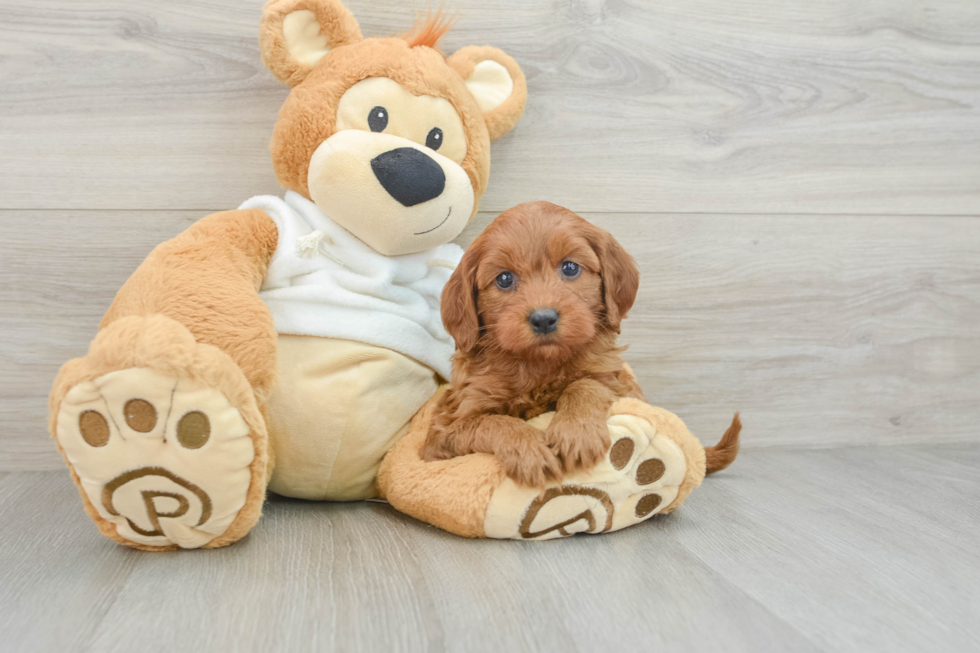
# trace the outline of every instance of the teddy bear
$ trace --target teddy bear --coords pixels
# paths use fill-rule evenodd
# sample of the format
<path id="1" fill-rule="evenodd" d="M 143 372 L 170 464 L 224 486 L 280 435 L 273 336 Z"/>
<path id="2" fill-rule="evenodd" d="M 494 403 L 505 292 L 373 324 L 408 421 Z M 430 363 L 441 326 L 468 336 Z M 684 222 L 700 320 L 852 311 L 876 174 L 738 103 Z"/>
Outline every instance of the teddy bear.
<path id="1" fill-rule="evenodd" d="M 524 75 L 511 57 L 494 47 L 468 46 L 447 57 L 437 47 L 451 21 L 436 12 L 404 36 L 364 38 L 353 14 L 338 0 L 273 0 L 264 6 L 260 30 L 261 58 L 269 70 L 291 90 L 280 111 L 270 143 L 273 166 L 286 195 L 253 197 L 235 210 L 210 215 L 152 251 L 116 295 L 87 354 L 62 366 L 50 395 L 50 430 L 78 488 L 86 511 L 104 535 L 143 550 L 222 547 L 243 537 L 259 519 L 267 489 L 282 495 L 314 500 L 355 500 L 380 496 L 377 475 L 384 454 L 407 432 L 412 418 L 449 376 L 454 344 L 440 322 L 439 295 L 463 251 L 451 242 L 476 213 L 490 173 L 490 142 L 511 130 L 522 115 L 527 93 Z"/>

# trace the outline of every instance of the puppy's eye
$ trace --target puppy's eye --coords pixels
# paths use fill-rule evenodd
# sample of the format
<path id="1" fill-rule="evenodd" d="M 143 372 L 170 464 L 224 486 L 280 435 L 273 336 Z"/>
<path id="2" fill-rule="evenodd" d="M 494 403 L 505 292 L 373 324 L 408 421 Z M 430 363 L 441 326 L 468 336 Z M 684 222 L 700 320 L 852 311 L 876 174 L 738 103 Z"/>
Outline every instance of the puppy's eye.
<path id="1" fill-rule="evenodd" d="M 581 270 L 580 265 L 572 261 L 565 261 L 562 263 L 561 270 L 562 276 L 567 279 L 576 279 L 580 274 Z"/>
<path id="2" fill-rule="evenodd" d="M 368 113 L 368 123 L 369 127 L 372 132 L 383 132 L 388 123 L 388 112 L 383 106 L 376 106 Z"/>
<path id="3" fill-rule="evenodd" d="M 502 290 L 506 290 L 512 287 L 515 281 L 514 276 L 510 271 L 504 271 L 497 276 L 495 281 L 498 288 Z"/>
<path id="4" fill-rule="evenodd" d="M 443 133 L 441 129 L 435 126 L 428 134 L 426 140 L 426 146 L 434 150 L 438 150 L 441 146 L 443 142 Z"/>

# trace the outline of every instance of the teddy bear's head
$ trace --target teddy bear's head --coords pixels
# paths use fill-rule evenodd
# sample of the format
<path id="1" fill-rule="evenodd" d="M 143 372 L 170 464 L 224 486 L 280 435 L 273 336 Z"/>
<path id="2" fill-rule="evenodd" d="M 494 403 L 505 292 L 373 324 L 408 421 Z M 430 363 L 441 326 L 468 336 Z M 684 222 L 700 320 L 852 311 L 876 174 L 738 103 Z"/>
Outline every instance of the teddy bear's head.
<path id="1" fill-rule="evenodd" d="M 260 39 L 263 62 L 281 81 L 293 88 L 280 112 L 270 146 L 279 183 L 311 199 L 328 216 L 380 253 L 394 255 L 423 251 L 454 239 L 475 213 L 488 180 L 490 163 L 489 141 L 510 131 L 522 114 L 526 97 L 526 80 L 514 60 L 494 47 L 466 46 L 448 58 L 437 49 L 438 41 L 449 25 L 437 15 L 404 37 L 364 38 L 352 13 L 338 0 L 271 0 L 264 8 Z"/>

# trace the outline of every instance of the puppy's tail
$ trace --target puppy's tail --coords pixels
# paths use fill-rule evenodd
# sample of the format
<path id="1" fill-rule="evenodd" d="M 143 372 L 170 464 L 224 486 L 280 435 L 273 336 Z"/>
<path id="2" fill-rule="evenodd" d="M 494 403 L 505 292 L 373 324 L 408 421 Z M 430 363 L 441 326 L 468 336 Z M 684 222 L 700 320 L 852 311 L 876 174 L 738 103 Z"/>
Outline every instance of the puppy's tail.
<path id="1" fill-rule="evenodd" d="M 706 463 L 706 475 L 725 469 L 734 461 L 739 451 L 740 444 L 739 439 L 741 429 L 740 414 L 736 412 L 731 424 L 715 447 L 705 447 Z"/>

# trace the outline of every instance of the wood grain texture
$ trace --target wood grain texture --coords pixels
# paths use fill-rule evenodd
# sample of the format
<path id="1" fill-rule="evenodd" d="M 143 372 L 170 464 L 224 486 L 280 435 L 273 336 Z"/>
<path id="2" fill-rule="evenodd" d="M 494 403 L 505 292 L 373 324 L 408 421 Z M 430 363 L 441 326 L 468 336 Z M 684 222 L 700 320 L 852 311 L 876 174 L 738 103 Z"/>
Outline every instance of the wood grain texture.
<path id="1" fill-rule="evenodd" d="M 0 470 L 62 469 L 63 461 L 47 435 L 47 394 L 60 366 L 70 359 L 84 355 L 102 317 L 121 285 L 156 245 L 178 234 L 202 215 L 195 213 L 85 211 L 81 212 L 14 211 L 0 213 L 0 238 L 4 251 L 0 259 L 0 278 L 7 280 L 0 289 L 0 421 Z"/>
<path id="2" fill-rule="evenodd" d="M 81 508 L 81 501 L 66 472 L 37 474 L 10 474 L 0 480 L 0 602 L 0 629 L 6 650 L 16 652 L 61 650 L 68 651 L 83 650 L 119 593 L 119 586 L 140 562 L 139 552 L 94 545 L 93 535 L 103 538 Z"/>
<path id="3" fill-rule="evenodd" d="M 635 307 L 624 324 L 623 342 L 631 345 L 626 355 L 651 401 L 676 412 L 707 445 L 719 438 L 737 409 L 743 412 L 745 446 L 826 446 L 980 440 L 980 273 L 976 265 L 980 234 L 976 219 L 836 216 L 689 216 L 586 214 L 588 218 L 616 235 L 639 262 L 642 287 Z M 6 428 L 0 436 L 0 471 L 62 469 L 63 463 L 45 433 L 46 395 L 61 363 L 83 354 L 116 290 L 154 245 L 177 233 L 201 215 L 196 212 L 0 212 L 0 242 L 6 243 L 0 273 L 9 282 L 0 292 L 0 417 Z M 464 246 L 495 216 L 481 213 L 458 240 Z"/>
<path id="4" fill-rule="evenodd" d="M 970 651 L 980 647 L 980 629 L 973 625 L 980 603 L 980 591 L 975 580 L 980 569 L 980 556 L 974 543 L 980 533 L 977 505 L 980 498 L 980 469 L 930 455 L 946 447 L 859 448 L 791 453 L 755 451 L 724 475 L 709 479 L 701 490 L 697 523 L 678 537 L 696 558 L 784 620 L 823 650 L 935 650 Z M 954 451 L 968 447 L 975 457 L 979 448 L 975 445 L 954 446 Z M 723 529 L 727 537 L 712 537 Z"/>
<path id="5" fill-rule="evenodd" d="M 220 651 L 371 650 L 410 651 L 768 651 L 969 651 L 980 645 L 980 626 L 973 617 L 980 606 L 977 507 L 980 503 L 980 467 L 947 459 L 965 454 L 980 459 L 980 444 L 876 447 L 818 451 L 747 450 L 732 468 L 708 479 L 678 513 L 603 537 L 582 536 L 546 544 L 463 540 L 403 516 L 380 504 L 328 504 L 274 499 L 248 538 L 222 550 L 152 555 L 129 550 L 101 537 L 81 509 L 66 473 L 19 473 L 0 478 L 0 626 L 6 651 L 121 651 L 165 645 L 170 650 Z"/>
<path id="6" fill-rule="evenodd" d="M 701 0 L 551 0 L 544 2 L 459 0 L 462 20 L 444 41 L 447 52 L 471 43 L 493 44 L 513 54 L 528 75 L 530 99 L 525 120 L 496 146 L 491 184 L 482 208 L 496 212 L 520 201 L 543 198 L 593 211 L 786 213 L 975 214 L 980 211 L 980 6 L 973 0 L 921 3 L 893 0 L 804 2 Z M 31 2 L 0 1 L 0 208 L 157 209 L 221 210 L 237 206 L 246 196 L 278 190 L 267 152 L 268 138 L 286 91 L 260 65 L 256 36 L 262 0 L 169 0 L 39 0 Z M 366 34 L 391 34 L 408 28 L 424 4 L 392 0 L 348 0 Z"/>

